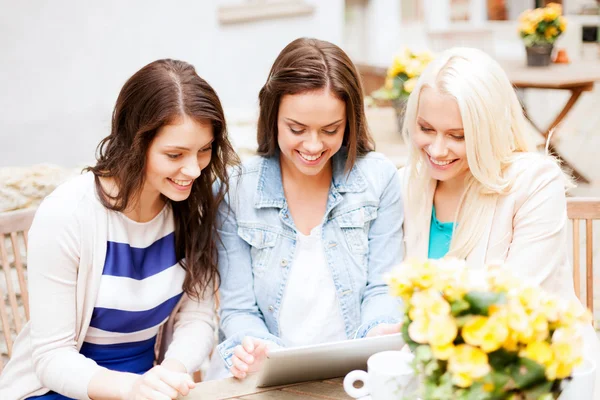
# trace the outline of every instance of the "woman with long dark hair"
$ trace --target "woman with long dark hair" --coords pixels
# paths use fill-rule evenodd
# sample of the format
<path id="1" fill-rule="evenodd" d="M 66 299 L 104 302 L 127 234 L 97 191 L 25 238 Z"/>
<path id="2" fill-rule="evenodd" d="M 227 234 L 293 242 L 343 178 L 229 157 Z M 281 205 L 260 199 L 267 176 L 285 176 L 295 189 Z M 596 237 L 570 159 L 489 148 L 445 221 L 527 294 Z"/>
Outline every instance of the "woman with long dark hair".
<path id="1" fill-rule="evenodd" d="M 214 333 L 214 289 L 219 282 L 216 245 L 213 232 L 217 207 L 227 189 L 226 167 L 237 159 L 227 138 L 223 109 L 214 90 L 185 61 L 159 60 L 146 66 L 132 76 L 122 88 L 113 113 L 111 134 L 100 142 L 97 164 L 85 173 L 63 184 L 44 200 L 37 211 L 29 236 L 28 271 L 29 276 L 31 319 L 14 343 L 13 356 L 0 379 L 0 399 L 174 399 L 187 394 L 194 384 L 189 374 L 197 370 L 212 349 Z M 220 182 L 219 191 L 212 193 L 215 180 Z"/>

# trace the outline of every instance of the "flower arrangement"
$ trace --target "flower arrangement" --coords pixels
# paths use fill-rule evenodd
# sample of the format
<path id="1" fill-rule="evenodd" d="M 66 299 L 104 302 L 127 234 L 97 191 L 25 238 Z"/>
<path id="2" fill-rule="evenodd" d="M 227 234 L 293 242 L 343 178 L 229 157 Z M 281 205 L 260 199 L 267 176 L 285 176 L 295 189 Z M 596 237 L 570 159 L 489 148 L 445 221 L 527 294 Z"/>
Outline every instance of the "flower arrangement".
<path id="1" fill-rule="evenodd" d="M 567 304 L 537 287 L 529 286 L 509 273 L 508 269 L 500 266 L 490 266 L 483 270 L 466 269 L 465 263 L 457 260 L 428 260 L 423 262 L 411 260 L 396 267 L 386 278 L 392 294 L 403 299 L 405 306 L 403 337 L 415 355 L 415 369 L 421 380 L 421 395 L 424 400 L 461 399 L 557 399 L 562 389 L 561 381 L 570 378 L 573 368 L 583 361 L 583 345 L 579 330 L 580 324 L 591 322 L 591 314 L 578 304 Z"/>
<path id="2" fill-rule="evenodd" d="M 566 29 L 567 23 L 566 18 L 562 15 L 562 5 L 555 3 L 549 3 L 546 7 L 527 10 L 522 13 L 519 18 L 519 26 L 518 30 L 520 35 L 524 42 L 526 47 L 542 44 L 553 44 L 556 40 Z"/>
<path id="3" fill-rule="evenodd" d="M 418 78 L 429 63 L 434 57 L 430 51 L 414 52 L 409 49 L 404 49 L 401 53 L 395 56 L 392 63 L 387 71 L 385 85 L 381 88 L 373 93 L 372 96 L 377 99 L 389 100 L 404 99 L 408 97 L 416 85 Z"/>

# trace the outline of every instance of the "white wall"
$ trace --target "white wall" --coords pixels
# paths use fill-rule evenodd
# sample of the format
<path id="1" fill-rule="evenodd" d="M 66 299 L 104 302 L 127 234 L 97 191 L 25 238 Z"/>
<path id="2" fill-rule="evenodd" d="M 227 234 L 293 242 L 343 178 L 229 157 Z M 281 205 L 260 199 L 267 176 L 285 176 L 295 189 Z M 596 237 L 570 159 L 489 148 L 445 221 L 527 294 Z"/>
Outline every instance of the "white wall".
<path id="1" fill-rule="evenodd" d="M 109 131 L 112 108 L 121 87 L 128 77 L 144 65 L 158 58 L 179 58 L 195 65 L 199 74 L 217 90 L 226 109 L 251 109 L 256 106 L 257 95 L 278 52 L 290 41 L 301 36 L 311 36 L 342 44 L 344 0 L 304 0 L 316 8 L 312 15 L 234 25 L 218 25 L 217 6 L 247 1 L 180 0 L 176 1 L 141 0 L 86 2 L 74 0 L 42 1 L 22 1 L 0 0 L 0 167 L 47 163 L 74 166 L 93 162 L 95 146 Z"/>

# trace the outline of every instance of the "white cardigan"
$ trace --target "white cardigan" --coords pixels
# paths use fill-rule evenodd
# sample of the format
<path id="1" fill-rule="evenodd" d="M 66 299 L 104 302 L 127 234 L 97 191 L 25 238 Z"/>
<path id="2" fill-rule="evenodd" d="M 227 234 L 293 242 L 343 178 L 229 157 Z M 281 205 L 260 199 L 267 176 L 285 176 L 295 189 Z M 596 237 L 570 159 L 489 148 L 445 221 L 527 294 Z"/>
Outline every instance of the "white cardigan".
<path id="1" fill-rule="evenodd" d="M 63 184 L 44 200 L 37 211 L 29 233 L 28 274 L 31 318 L 15 341 L 12 356 L 0 377 L 0 399 L 15 400 L 43 394 L 50 390 L 78 399 L 89 399 L 87 392 L 89 383 L 93 375 L 103 368 L 79 353 L 89 326 L 97 295 L 104 265 L 107 243 L 108 210 L 101 204 L 96 194 L 93 173 L 86 173 Z M 200 302 L 191 299 L 184 294 L 162 330 L 159 359 L 173 358 L 183 363 L 189 373 L 198 369 L 213 347 L 215 324 L 212 293 L 208 293 Z"/>
<path id="2" fill-rule="evenodd" d="M 466 259 L 468 265 L 472 267 L 481 267 L 487 263 L 501 262 L 533 284 L 539 285 L 547 291 L 568 300 L 578 301 L 574 291 L 572 268 L 569 260 L 568 247 L 565 183 L 562 172 L 554 160 L 538 154 L 525 155 L 511 166 L 506 175 L 514 179 L 513 190 L 508 194 L 497 199 L 496 206 L 492 213 L 483 217 L 480 223 L 486 227 L 484 233 Z M 405 214 L 404 231 L 407 257 L 427 258 L 428 254 L 429 232 L 436 181 L 431 181 L 425 196 L 427 215 L 416 215 L 410 211 L 405 203 Z M 589 325 L 584 332 L 584 342 L 585 354 L 596 362 L 596 370 L 595 399 L 600 397 L 600 343 L 593 327 Z M 398 171 L 403 188 L 404 198 L 410 188 L 406 187 L 408 168 L 403 168 Z"/>

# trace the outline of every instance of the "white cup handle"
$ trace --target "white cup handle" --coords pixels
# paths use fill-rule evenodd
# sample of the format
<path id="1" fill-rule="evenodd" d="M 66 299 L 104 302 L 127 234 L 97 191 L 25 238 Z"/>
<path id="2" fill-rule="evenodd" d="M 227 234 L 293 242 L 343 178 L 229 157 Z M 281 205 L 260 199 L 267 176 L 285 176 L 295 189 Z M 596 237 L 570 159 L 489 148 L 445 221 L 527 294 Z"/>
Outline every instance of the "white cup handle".
<path id="1" fill-rule="evenodd" d="M 344 389 L 348 395 L 354 398 L 359 398 L 369 395 L 369 390 L 367 384 L 368 373 L 362 370 L 354 370 L 347 374 L 344 379 L 343 384 Z M 363 381 L 363 387 L 359 388 L 354 387 L 354 383 L 357 381 Z"/>

